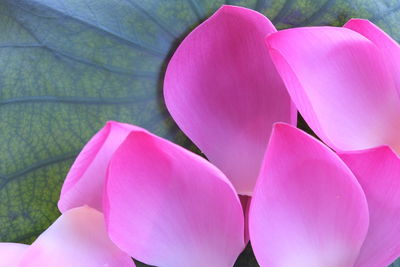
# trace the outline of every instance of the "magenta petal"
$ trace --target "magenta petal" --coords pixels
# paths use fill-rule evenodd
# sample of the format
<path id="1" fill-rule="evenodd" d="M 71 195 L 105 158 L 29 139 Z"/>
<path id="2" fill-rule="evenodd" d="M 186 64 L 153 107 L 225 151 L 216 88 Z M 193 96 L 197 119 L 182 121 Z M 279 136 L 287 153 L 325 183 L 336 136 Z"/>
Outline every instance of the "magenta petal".
<path id="1" fill-rule="evenodd" d="M 337 155 L 320 142 L 303 132 L 291 126 L 283 124 L 277 124 L 273 131 L 263 165 L 250 208 L 250 237 L 257 260 L 261 266 L 332 267 L 352 267 L 356 259 L 367 232 L 368 226 L 368 210 L 365 196 L 355 177 Z"/>
<path id="2" fill-rule="evenodd" d="M 377 26 L 371 22 L 367 20 L 359 19 L 352 19 L 343 26 L 361 34 L 367 38 L 375 44 L 380 50 L 385 60 L 389 65 L 391 71 L 396 82 L 397 91 L 398 90 L 400 94 L 400 47 L 398 43 L 394 40 L 387 34 Z"/>
<path id="3" fill-rule="evenodd" d="M 169 111 L 179 126 L 194 142 L 214 165 L 220 168 L 232 182 L 238 193 L 251 195 L 271 130 L 273 123 L 279 121 L 296 123 L 296 111 L 277 72 L 274 67 L 263 42 L 265 35 L 277 31 L 271 22 L 264 16 L 252 10 L 240 7 L 224 6 L 187 36 L 178 48 L 168 65 L 164 86 L 164 96 Z"/>
<path id="4" fill-rule="evenodd" d="M 400 159 L 389 147 L 380 147 L 371 150 L 352 153 L 347 153 L 340 155 L 356 176 L 364 191 L 368 202 L 370 218 L 370 224 L 367 236 L 362 248 L 357 262 L 356 267 L 387 266 L 400 256 Z"/>
<path id="5" fill-rule="evenodd" d="M 244 249 L 244 224 L 243 213 L 239 199 L 233 187 L 221 171 L 202 158 L 166 140 L 145 132 L 133 132 L 127 138 L 114 155 L 110 163 L 105 192 L 105 216 L 109 235 L 115 244 L 135 258 L 150 265 L 163 266 L 232 266 L 240 252 Z"/>
<path id="6" fill-rule="evenodd" d="M 142 129 L 132 125 L 110 121 L 87 143 L 75 161 L 67 176 L 61 191 L 61 195 L 58 204 L 60 211 L 64 212 L 72 208 L 87 205 L 102 211 L 102 195 L 105 178 L 109 160 L 114 152 L 131 131 L 145 131 Z"/>
<path id="7" fill-rule="evenodd" d="M 400 102 L 391 71 L 377 46 L 363 36 L 354 31 L 345 28 L 327 27 L 312 27 L 284 30 L 270 35 L 266 40 L 272 58 L 286 85 L 293 101 L 308 124 L 323 141 L 333 148 L 340 151 L 362 149 L 384 144 L 400 149 L 400 140 L 397 135 L 400 130 Z"/>
<path id="8" fill-rule="evenodd" d="M 29 246 L 24 244 L 12 243 L 0 243 L 0 266 L 5 267 L 15 267 L 19 266 L 19 263 Z"/>
<path id="9" fill-rule="evenodd" d="M 88 267 L 106 266 L 111 267 L 130 267 L 135 265 L 130 257 L 115 246 L 107 236 L 103 215 L 96 210 L 88 207 L 79 207 L 67 211 L 52 224 L 46 231 L 42 233 L 32 245 L 28 249 L 21 262 L 22 267 Z"/>

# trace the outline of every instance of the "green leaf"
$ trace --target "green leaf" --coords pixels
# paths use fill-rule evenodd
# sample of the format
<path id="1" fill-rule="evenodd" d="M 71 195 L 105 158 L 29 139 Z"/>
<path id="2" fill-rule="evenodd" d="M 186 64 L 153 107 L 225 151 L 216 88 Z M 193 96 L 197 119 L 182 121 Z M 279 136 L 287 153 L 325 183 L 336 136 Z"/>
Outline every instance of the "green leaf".
<path id="1" fill-rule="evenodd" d="M 396 39 L 400 40 L 400 3 L 396 0 L 229 0 L 95 0 L 2 0 L 0 4 L 0 215 L 0 241 L 19 242 L 30 242 L 59 216 L 56 205 L 63 180 L 73 160 L 86 141 L 108 120 L 117 120 L 136 124 L 194 150 L 193 146 L 177 128 L 167 113 L 162 98 L 162 80 L 166 64 L 177 45 L 187 33 L 216 10 L 222 4 L 242 5 L 263 12 L 280 28 L 310 25 L 341 25 L 351 17 L 367 18 L 378 24 Z M 254 260 L 247 251 L 239 261 L 241 266 L 254 266 Z"/>
<path id="2" fill-rule="evenodd" d="M 400 267 L 400 259 L 396 260 L 395 262 L 388 267 Z"/>

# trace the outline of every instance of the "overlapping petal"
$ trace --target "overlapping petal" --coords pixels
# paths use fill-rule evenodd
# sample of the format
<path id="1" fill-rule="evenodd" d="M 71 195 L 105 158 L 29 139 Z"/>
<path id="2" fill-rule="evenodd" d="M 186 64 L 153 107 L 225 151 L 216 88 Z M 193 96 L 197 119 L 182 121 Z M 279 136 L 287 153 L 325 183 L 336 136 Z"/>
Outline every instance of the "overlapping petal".
<path id="1" fill-rule="evenodd" d="M 24 244 L 10 243 L 0 243 L 0 266 L 3 267 L 17 267 L 22 258 L 26 251 L 29 246 Z"/>
<path id="2" fill-rule="evenodd" d="M 63 185 L 58 206 L 62 213 L 72 208 L 87 205 L 102 211 L 102 195 L 105 177 L 108 164 L 111 157 L 114 152 L 130 132 L 135 131 L 143 131 L 145 130 L 132 125 L 110 121 L 88 142 L 78 156 L 70 170 Z"/>
<path id="3" fill-rule="evenodd" d="M 378 46 L 360 34 L 347 28 L 327 27 L 308 27 L 280 31 L 270 35 L 266 40 L 272 58 L 288 89 L 293 101 L 308 124 L 322 140 L 336 150 L 352 150 L 363 149 L 385 144 L 392 146 L 395 150 L 400 150 L 400 140 L 397 135 L 400 130 L 400 102 L 390 66 L 386 61 Z"/>
<path id="4" fill-rule="evenodd" d="M 317 140 L 295 128 L 284 124 L 277 124 L 273 131 L 260 175 L 252 201 L 250 211 L 250 237 L 257 260 L 261 266 L 276 266 L 319 267 L 323 266 L 338 267 L 352 267 L 356 260 L 368 229 L 368 209 L 366 199 L 361 187 L 352 173 L 336 154 Z"/>
<path id="5" fill-rule="evenodd" d="M 242 207 L 233 187 L 221 171 L 202 158 L 168 141 L 145 132 L 132 132 L 115 153 L 110 163 L 106 184 L 105 195 L 105 216 L 109 235 L 115 244 L 135 258 L 150 265 L 179 267 L 180 266 L 232 266 L 238 256 L 245 246 L 244 237 L 244 221 Z"/>
<path id="6" fill-rule="evenodd" d="M 367 38 L 375 44 L 379 49 L 384 58 L 385 62 L 389 64 L 390 71 L 391 71 L 396 83 L 396 88 L 400 94 L 400 47 L 398 43 L 382 30 L 370 21 L 362 19 L 352 19 L 343 26 L 361 34 Z"/>
<path id="7" fill-rule="evenodd" d="M 217 12 L 188 35 L 174 54 L 168 66 L 164 86 L 164 96 L 169 111 L 179 126 L 194 142 L 214 165 L 220 168 L 232 182 L 238 193 L 251 195 L 257 177 L 263 154 L 264 154 L 273 123 L 279 121 L 296 123 L 296 112 L 281 80 L 264 46 L 263 39 L 268 34 L 277 31 L 266 17 L 252 10 L 240 7 L 223 6 Z"/>
<path id="8" fill-rule="evenodd" d="M 388 147 L 380 147 L 369 150 L 351 153 L 340 154 L 341 157 L 354 173 L 362 187 L 366 196 L 368 204 L 370 217 L 370 223 L 368 233 L 361 250 L 357 263 L 354 267 L 376 267 L 387 266 L 400 256 L 400 188 L 400 158 Z"/>
<path id="9" fill-rule="evenodd" d="M 21 267 L 52 267 L 56 266 L 61 267 L 96 267 L 100 266 L 119 267 L 130 267 L 135 265 L 130 257 L 115 246 L 111 241 L 107 235 L 103 215 L 97 210 L 87 207 L 79 207 L 67 211 L 60 217 L 43 233 L 36 240 L 26 251 L 20 264 Z"/>

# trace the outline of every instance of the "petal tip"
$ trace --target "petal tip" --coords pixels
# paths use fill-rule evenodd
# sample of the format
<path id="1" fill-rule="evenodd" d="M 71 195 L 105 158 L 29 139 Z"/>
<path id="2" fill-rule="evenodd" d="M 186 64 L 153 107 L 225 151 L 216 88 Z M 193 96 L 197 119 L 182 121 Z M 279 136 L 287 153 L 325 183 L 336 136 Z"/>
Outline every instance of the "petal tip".
<path id="1" fill-rule="evenodd" d="M 296 128 L 296 127 L 290 124 L 282 122 L 278 122 L 274 123 L 274 128 L 272 128 L 276 131 L 283 131 L 281 130 L 292 128 L 290 129 L 295 128 Z"/>
<path id="2" fill-rule="evenodd" d="M 215 12 L 216 14 L 219 13 L 223 12 L 230 13 L 238 13 L 244 11 L 250 11 L 254 12 L 254 10 L 249 9 L 245 7 L 238 6 L 232 5 L 228 5 L 224 4 Z"/>
<path id="3" fill-rule="evenodd" d="M 350 28 L 351 28 L 352 25 L 361 24 L 371 24 L 371 22 L 369 20 L 360 18 L 352 18 L 347 22 L 345 23 L 343 27 Z"/>
<path id="4" fill-rule="evenodd" d="M 288 123 L 280 122 L 276 122 L 278 123 L 274 123 L 273 128 L 271 135 L 271 139 L 276 138 L 276 136 L 281 136 L 286 133 L 291 132 L 294 134 L 298 134 L 297 132 L 301 132 L 301 134 L 306 134 L 300 130 L 296 127 Z M 294 132 L 295 130 L 296 132 Z"/>
<path id="5" fill-rule="evenodd" d="M 109 127 L 110 126 L 116 124 L 120 123 L 119 122 L 112 120 L 108 120 L 105 124 L 105 126 Z"/>

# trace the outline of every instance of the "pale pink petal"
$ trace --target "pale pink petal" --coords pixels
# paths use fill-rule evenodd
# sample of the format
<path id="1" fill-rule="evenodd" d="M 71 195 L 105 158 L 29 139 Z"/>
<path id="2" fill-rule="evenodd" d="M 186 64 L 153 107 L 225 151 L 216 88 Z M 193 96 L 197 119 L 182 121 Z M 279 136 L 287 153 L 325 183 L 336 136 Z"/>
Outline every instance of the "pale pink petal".
<path id="1" fill-rule="evenodd" d="M 362 187 L 366 196 L 369 208 L 370 222 L 368 233 L 357 262 L 356 267 L 378 267 L 387 266 L 400 256 L 400 158 L 388 147 L 379 147 L 372 150 L 341 154 L 341 157 L 354 173 Z"/>
<path id="2" fill-rule="evenodd" d="M 260 175 L 252 200 L 250 211 L 250 238 L 257 260 L 261 266 L 332 267 L 352 267 L 356 259 L 367 232 L 368 226 L 368 208 L 364 193 L 353 174 L 337 155 L 320 142 L 303 132 L 291 126 L 283 124 L 277 124 L 273 131 Z"/>
<path id="3" fill-rule="evenodd" d="M 145 132 L 133 132 L 127 138 L 114 155 L 110 163 L 105 192 L 105 217 L 109 235 L 115 244 L 135 258 L 150 265 L 165 266 L 232 266 L 238 256 L 245 246 L 244 237 L 244 224 L 243 213 L 239 199 L 233 187 L 221 171 L 202 158 L 168 141 Z"/>
<path id="4" fill-rule="evenodd" d="M 29 246 L 24 244 L 12 243 L 0 243 L 0 266 L 3 267 L 17 267 L 23 256 Z"/>
<path id="5" fill-rule="evenodd" d="M 398 96 L 392 74 L 377 46 L 363 36 L 347 28 L 325 27 L 307 27 L 281 31 L 267 37 L 266 42 L 273 60 L 287 87 L 292 99 L 308 124 L 322 140 L 336 150 L 355 150 L 387 144 L 396 149 L 400 149 L 400 140 L 397 135 L 400 130 L 400 100 Z"/>
<path id="6" fill-rule="evenodd" d="M 105 178 L 109 160 L 114 152 L 130 132 L 135 131 L 145 131 L 142 129 L 132 125 L 110 121 L 88 142 L 78 156 L 71 168 L 67 176 L 61 191 L 61 195 L 58 204 L 60 211 L 64 212 L 72 208 L 87 205 L 102 211 L 102 195 Z"/>
<path id="7" fill-rule="evenodd" d="M 214 165 L 220 168 L 232 182 L 238 193 L 251 195 L 272 127 L 273 123 L 277 121 L 296 123 L 296 112 L 263 43 L 264 36 L 277 30 L 267 18 L 259 13 L 242 7 L 223 6 L 217 12 L 188 35 L 178 48 L 168 65 L 164 85 L 164 96 L 169 111 L 179 126 L 194 142 Z"/>
<path id="8" fill-rule="evenodd" d="M 399 93 L 400 91 L 400 47 L 398 43 L 394 40 L 387 34 L 377 26 L 371 22 L 367 20 L 361 19 L 352 19 L 343 26 L 361 34 L 367 38 L 371 41 L 377 46 L 384 57 L 384 59 L 389 65 L 391 71 L 396 82 L 396 87 Z"/>
<path id="9" fill-rule="evenodd" d="M 126 267 L 135 265 L 130 257 L 115 246 L 111 241 L 107 235 L 103 215 L 98 211 L 87 206 L 72 209 L 66 212 L 60 217 L 44 232 L 34 242 L 28 249 L 21 262 L 20 267 L 97 267 L 101 266 L 114 267 Z M 134 235 L 129 238 L 135 239 Z"/>

